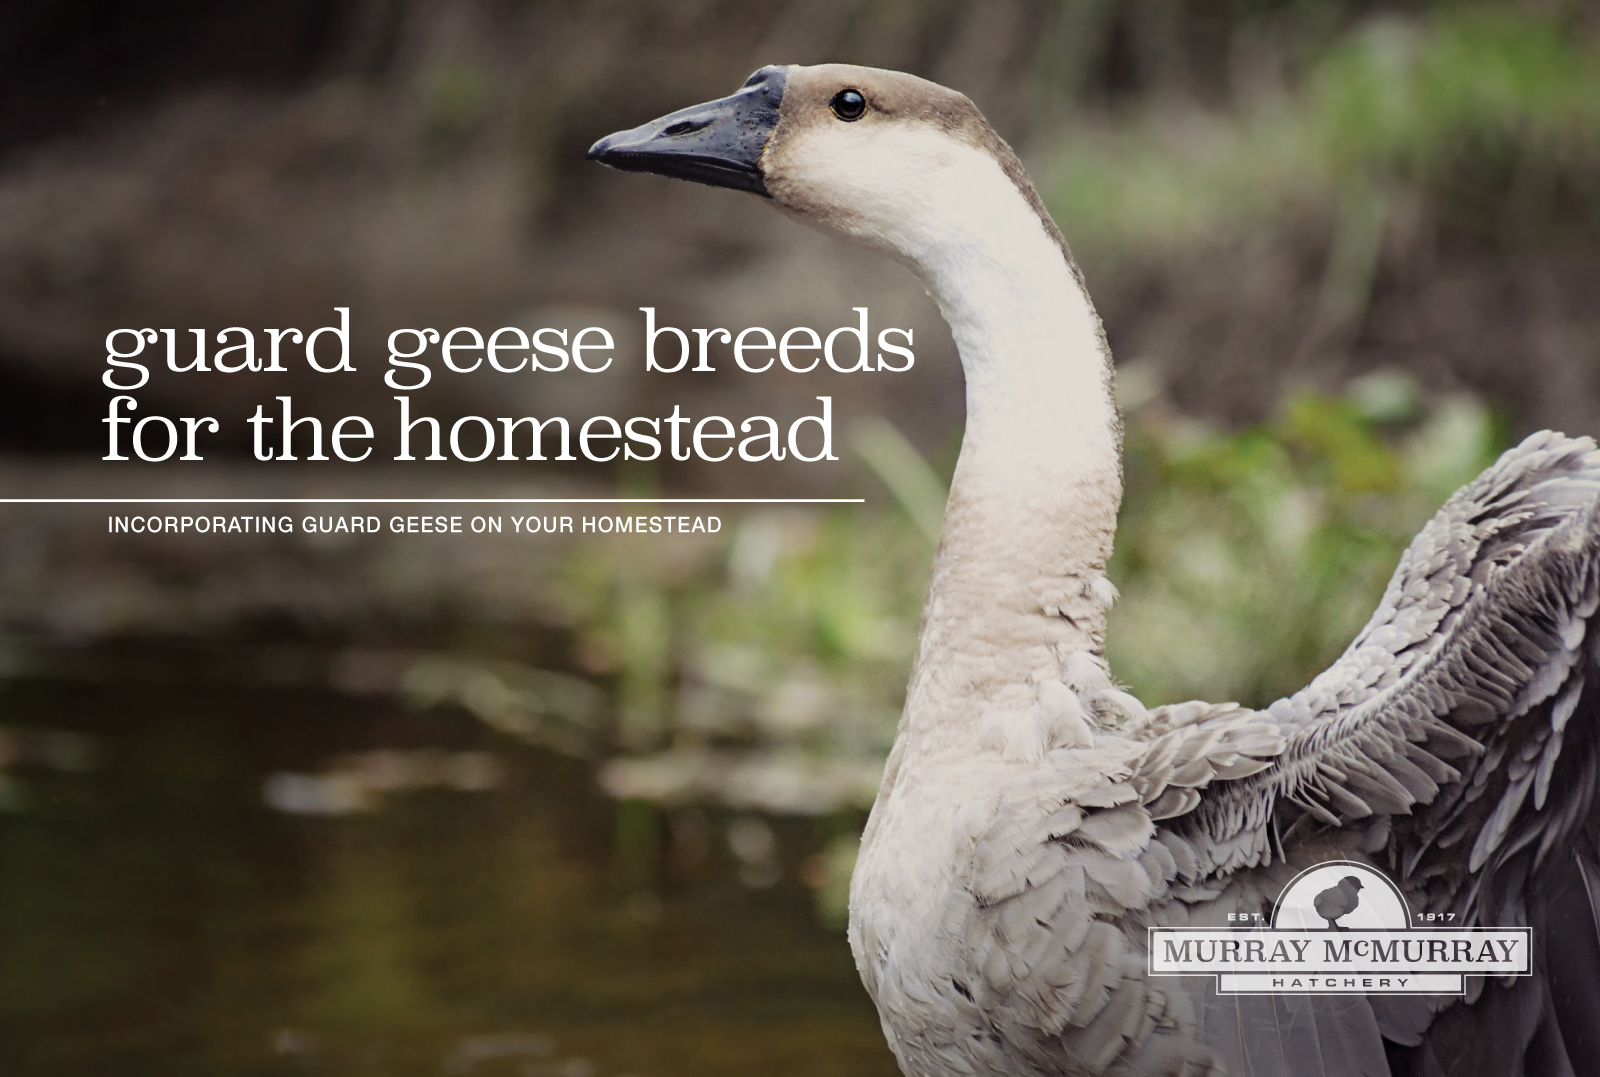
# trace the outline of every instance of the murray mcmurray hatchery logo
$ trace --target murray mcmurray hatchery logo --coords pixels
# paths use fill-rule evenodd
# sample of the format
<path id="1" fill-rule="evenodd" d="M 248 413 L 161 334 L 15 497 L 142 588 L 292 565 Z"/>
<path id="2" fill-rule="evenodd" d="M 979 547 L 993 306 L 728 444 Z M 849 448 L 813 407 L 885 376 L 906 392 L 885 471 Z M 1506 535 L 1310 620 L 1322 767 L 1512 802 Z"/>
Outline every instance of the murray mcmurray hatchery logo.
<path id="1" fill-rule="evenodd" d="M 1462 994 L 1466 975 L 1518 976 L 1531 974 L 1529 928 L 1452 927 L 1452 913 L 1412 913 L 1402 893 L 1386 876 L 1365 864 L 1331 860 L 1303 871 L 1283 890 L 1266 927 L 1256 914 L 1231 914 L 1232 928 L 1149 928 L 1148 972 L 1152 975 L 1212 975 L 1221 994 Z"/>

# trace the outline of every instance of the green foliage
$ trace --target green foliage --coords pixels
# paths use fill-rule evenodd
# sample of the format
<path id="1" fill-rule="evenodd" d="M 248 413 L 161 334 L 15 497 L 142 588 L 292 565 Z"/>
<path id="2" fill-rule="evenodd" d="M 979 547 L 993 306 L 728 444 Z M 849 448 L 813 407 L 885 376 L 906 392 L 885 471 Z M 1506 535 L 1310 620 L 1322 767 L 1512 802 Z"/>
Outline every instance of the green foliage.
<path id="1" fill-rule="evenodd" d="M 1574 21 L 1499 5 L 1447 5 L 1415 19 L 1392 16 L 1367 21 L 1335 40 L 1290 87 L 1248 94 L 1225 114 L 1155 100 L 1111 127 L 1083 119 L 1066 125 L 1060 146 L 1045 162 L 1041 187 L 1067 233 L 1102 258 L 1136 255 L 1195 238 L 1279 226 L 1292 213 L 1360 197 L 1381 206 L 1398 193 L 1423 195 L 1435 209 L 1481 226 L 1514 209 L 1519 224 L 1570 227 L 1573 212 L 1600 221 L 1600 42 Z"/>
<path id="2" fill-rule="evenodd" d="M 1128 425 L 1127 489 L 1112 576 L 1123 595 L 1111 619 L 1109 653 L 1113 670 L 1150 703 L 1198 697 L 1262 706 L 1301 687 L 1332 660 L 1370 615 L 1405 544 L 1446 497 L 1490 462 L 1496 438 L 1485 408 L 1469 400 L 1447 401 L 1423 416 L 1404 406 L 1405 382 L 1377 374 L 1342 397 L 1303 395 L 1289 401 L 1278 421 L 1234 434 L 1215 434 L 1165 414 L 1140 414 Z"/>
<path id="3" fill-rule="evenodd" d="M 444 156 L 470 134 L 482 120 L 490 104 L 491 84 L 485 73 L 470 65 L 462 63 L 451 63 L 439 67 L 430 72 L 424 81 L 420 97 L 425 147 L 430 156 Z"/>
<path id="4" fill-rule="evenodd" d="M 1421 26 L 1386 20 L 1372 23 L 1330 52 L 1313 73 L 1305 103 L 1329 163 L 1338 173 L 1375 172 L 1419 182 L 1444 182 L 1444 174 L 1466 154 L 1543 157 L 1560 164 L 1593 166 L 1600 126 L 1600 67 L 1593 43 L 1581 41 L 1558 20 L 1531 16 L 1509 8 L 1473 6 L 1438 17 Z"/>
<path id="5" fill-rule="evenodd" d="M 816 812 L 870 803 L 878 764 L 892 736 L 911 656 L 931 545 L 904 515 L 840 510 L 816 514 L 751 512 L 724 537 L 672 547 L 653 540 L 588 545 L 575 553 L 565 580 L 568 607 L 578 627 L 582 660 L 623 688 L 616 694 L 618 743 L 633 759 L 608 769 L 606 781 L 615 793 L 669 800 L 708 796 L 740 806 Z M 639 578 L 654 580 L 656 636 L 665 650 L 634 646 L 627 625 L 634 616 Z M 631 702 L 647 694 L 660 699 L 649 730 L 632 715 Z"/>

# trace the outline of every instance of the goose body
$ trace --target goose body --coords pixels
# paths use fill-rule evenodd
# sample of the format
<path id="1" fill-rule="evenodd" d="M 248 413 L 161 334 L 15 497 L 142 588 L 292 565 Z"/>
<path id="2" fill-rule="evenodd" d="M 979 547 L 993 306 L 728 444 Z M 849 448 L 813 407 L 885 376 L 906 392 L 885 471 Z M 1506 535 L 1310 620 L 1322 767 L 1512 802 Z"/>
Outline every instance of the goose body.
<path id="1" fill-rule="evenodd" d="M 738 93 L 600 140 L 589 156 L 612 165 L 753 191 L 803 221 L 887 253 L 921 277 L 951 326 L 966 374 L 968 423 L 933 571 L 907 703 L 864 836 L 851 890 L 850 942 L 892 1051 L 907 1075 L 1471 1075 L 1600 1073 L 1600 950 L 1594 910 L 1600 875 L 1594 850 L 1600 638 L 1586 630 L 1600 603 L 1600 455 L 1591 441 L 1542 432 L 1513 449 L 1442 508 L 1407 550 L 1373 619 L 1341 659 L 1302 691 L 1259 712 L 1224 703 L 1145 707 L 1115 686 L 1104 660 L 1105 613 L 1115 593 L 1105 577 L 1120 497 L 1120 436 L 1106 339 L 1069 251 L 1014 155 L 964 96 L 909 75 L 841 65 L 762 68 Z M 1148 926 L 1221 926 L 1265 912 L 1299 871 L 1333 859 L 1368 863 L 1396 880 L 1414 911 L 1451 913 L 1462 926 L 1534 926 L 1534 976 L 1512 981 L 1469 977 L 1466 996 L 1218 996 L 1210 979 L 1146 975 Z"/>

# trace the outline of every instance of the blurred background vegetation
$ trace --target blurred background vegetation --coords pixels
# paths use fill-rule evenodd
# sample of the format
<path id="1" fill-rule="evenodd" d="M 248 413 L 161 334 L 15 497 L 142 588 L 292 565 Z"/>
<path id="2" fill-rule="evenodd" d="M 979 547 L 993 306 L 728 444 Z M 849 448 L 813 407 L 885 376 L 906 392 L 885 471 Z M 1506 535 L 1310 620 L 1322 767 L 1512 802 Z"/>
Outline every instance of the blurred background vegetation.
<path id="1" fill-rule="evenodd" d="M 654 539 L 107 536 L 99 509 L 6 505 L 0 534 L 0 1062 L 8 1072 L 692 1074 L 893 1072 L 840 933 L 853 848 L 897 719 L 961 417 L 961 381 L 947 333 L 915 281 L 725 192 L 599 171 L 581 158 L 597 135 L 729 90 L 761 63 L 843 60 L 907 69 L 967 91 L 1019 149 L 1083 265 L 1118 359 L 1129 485 L 1113 569 L 1112 669 L 1150 704 L 1198 697 L 1262 705 L 1306 683 L 1364 623 L 1402 547 L 1443 499 L 1519 435 L 1545 426 L 1593 434 L 1600 402 L 1600 16 L 1584 3 L 1099 0 L 821 0 L 755 7 L 725 3 L 310 0 L 231 4 L 62 0 L 0 13 L 0 484 L 7 497 L 146 496 L 863 496 L 868 504 L 835 510 L 724 510 L 721 534 Z M 881 384 L 721 373 L 692 382 L 644 375 L 527 385 L 438 380 L 418 397 L 437 415 L 503 399 L 531 414 L 769 409 L 832 392 L 846 451 L 837 465 L 611 471 L 567 465 L 279 468 L 253 464 L 240 437 L 201 469 L 103 470 L 101 339 L 114 326 L 324 325 L 334 305 L 354 308 L 358 367 L 382 368 L 382 329 L 402 325 L 612 325 L 625 345 L 639 304 L 683 325 L 822 325 L 859 305 L 918 334 L 915 372 Z M 237 412 L 265 396 L 251 381 L 156 376 L 143 400 Z M 377 377 L 274 388 L 327 415 L 388 413 Z"/>

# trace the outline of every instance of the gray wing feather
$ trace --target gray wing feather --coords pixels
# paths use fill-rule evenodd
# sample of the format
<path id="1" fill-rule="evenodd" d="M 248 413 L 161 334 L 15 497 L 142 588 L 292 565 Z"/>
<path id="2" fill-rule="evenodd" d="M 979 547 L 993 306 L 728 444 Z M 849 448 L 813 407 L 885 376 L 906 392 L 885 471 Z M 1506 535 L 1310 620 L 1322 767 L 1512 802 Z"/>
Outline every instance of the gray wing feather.
<path id="1" fill-rule="evenodd" d="M 1374 816 L 1388 816 L 1382 850 L 1405 884 L 1425 894 L 1429 908 L 1454 910 L 1468 924 L 1487 912 L 1501 922 L 1522 922 L 1520 895 L 1497 888 L 1493 908 L 1483 910 L 1484 881 L 1524 852 L 1531 852 L 1530 871 L 1592 815 L 1596 666 L 1600 637 L 1587 630 L 1600 602 L 1600 455 L 1592 441 L 1543 432 L 1524 441 L 1446 504 L 1406 551 L 1376 614 L 1339 660 L 1303 690 L 1267 709 L 1288 741 L 1280 758 L 1258 775 L 1212 791 L 1180 828 L 1218 840 L 1252 804 L 1294 805 L 1318 825 L 1343 826 Z M 1571 751 L 1574 729 L 1580 726 L 1581 750 Z"/>
<path id="2" fill-rule="evenodd" d="M 978 834 L 967 885 L 950 893 L 941 936 L 955 972 L 937 1002 L 946 1019 L 925 1029 L 928 1052 L 942 1058 L 987 1057 L 991 1069 L 1011 1073 L 1335 1075 L 1387 1073 L 1380 1029 L 1438 1064 L 1441 1047 L 1425 1037 L 1432 1011 L 1359 999 L 1218 997 L 1208 980 L 1152 980 L 1144 975 L 1143 936 L 1147 922 L 1221 923 L 1228 911 L 1259 911 L 1294 874 L 1274 852 L 1273 827 L 1303 815 L 1295 828 L 1362 826 L 1367 851 L 1385 856 L 1426 908 L 1456 909 L 1469 924 L 1485 909 L 1500 923 L 1522 923 L 1524 885 L 1534 861 L 1589 824 L 1600 761 L 1594 717 L 1600 637 L 1586 627 L 1600 602 L 1600 456 L 1592 442 L 1545 434 L 1528 439 L 1448 502 L 1408 549 L 1375 616 L 1342 658 L 1303 690 L 1260 714 L 1230 705 L 1185 704 L 1155 710 L 1129 735 L 1140 743 L 1115 758 L 1051 759 L 1000 791 L 989 824 Z M 1522 995 L 1496 996 L 1495 1007 L 1531 1038 L 1545 1010 Z"/>
<path id="3" fill-rule="evenodd" d="M 1367 851 L 1383 857 L 1418 909 L 1455 912 L 1458 923 L 1563 925 L 1560 950 L 1542 951 L 1531 979 L 1500 984 L 1469 977 L 1466 1007 L 1435 999 L 1440 1017 L 1385 1002 L 1372 1006 L 1387 1038 L 1411 1047 L 1414 1072 L 1436 1074 L 1600 1072 L 1600 1046 L 1589 1041 L 1600 1010 L 1561 983 L 1596 977 L 1589 965 L 1600 955 L 1600 895 L 1587 883 L 1597 872 L 1595 796 L 1600 784 L 1600 626 L 1590 625 L 1600 607 L 1600 457 L 1592 441 L 1545 433 L 1530 437 L 1449 501 L 1407 550 L 1373 619 L 1340 660 L 1302 691 L 1268 709 L 1288 743 L 1277 761 L 1257 775 L 1210 790 L 1195 811 L 1170 825 L 1201 847 L 1235 835 L 1239 819 L 1270 813 L 1292 847 L 1298 831 L 1362 827 Z"/>

